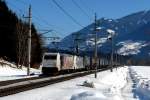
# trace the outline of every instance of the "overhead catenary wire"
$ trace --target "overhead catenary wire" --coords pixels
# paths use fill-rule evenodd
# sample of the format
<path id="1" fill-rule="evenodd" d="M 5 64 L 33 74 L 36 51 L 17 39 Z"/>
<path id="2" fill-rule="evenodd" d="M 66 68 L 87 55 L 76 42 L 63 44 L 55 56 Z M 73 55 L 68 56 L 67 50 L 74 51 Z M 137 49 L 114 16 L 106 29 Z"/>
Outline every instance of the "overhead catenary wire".
<path id="1" fill-rule="evenodd" d="M 59 4 L 55 1 L 57 0 L 52 0 L 52 2 L 64 13 L 67 17 L 68 15 L 68 18 L 72 20 L 74 23 L 83 28 L 85 26 L 82 25 L 72 16 Z"/>
<path id="2" fill-rule="evenodd" d="M 21 20 L 24 16 L 24 12 L 23 14 L 24 11 L 17 6 L 11 2 L 9 1 L 10 2 L 6 1 L 6 3 L 12 6 L 17 10 L 15 11 L 19 13 L 16 14 L 19 15 L 19 16 Z M 22 2 L 24 1 L 20 1 L 24 4 L 26 4 Z M 15 0 L 17 1 L 19 0 Z M 17 15 L 17 17 L 18 17 L 18 16 Z M 40 25 L 40 24 L 39 23 L 39 25 Z"/>
<path id="3" fill-rule="evenodd" d="M 34 11 L 34 13 L 36 13 L 37 16 L 33 15 L 33 17 L 39 21 L 41 20 L 42 23 L 49 26 L 51 26 L 57 28 L 57 30 L 55 29 L 55 31 L 59 32 L 60 34 L 61 32 L 59 32 L 61 30 L 61 31 L 65 31 L 65 29 L 62 28 L 62 27 L 58 27 L 58 26 L 54 25 L 46 21 L 43 17 L 40 16 L 40 14 L 38 13 L 37 9 L 34 8 L 31 9 Z M 24 1 L 21 1 L 21 0 L 15 0 L 22 3 L 22 4 L 24 4 L 24 5 L 30 5 L 27 2 Z M 60 30 L 58 31 L 58 29 Z M 54 30 L 54 29 L 53 29 Z"/>
<path id="4" fill-rule="evenodd" d="M 39 14 L 37 14 L 38 11 L 33 8 L 34 11 L 34 15 L 33 15 L 34 20 L 38 20 L 36 21 L 36 24 L 38 24 L 38 29 L 39 29 L 39 26 L 47 25 L 47 26 L 54 26 L 55 27 L 55 26 L 47 22 L 45 19 L 43 19 L 43 17 L 41 17 Z M 70 15 L 65 9 L 64 10 L 69 18 L 75 23 L 78 25 L 83 28 L 83 25 L 80 24 L 74 17 Z M 25 1 L 16 0 L 16 3 L 17 1 L 21 3 L 26 6 L 29 4 L 26 2 Z M 56 33 L 62 33 L 57 30 L 60 29 L 62 30 L 62 28 L 59 28 L 57 27 L 57 29 L 54 28 L 53 30 L 55 30 L 56 31 Z M 18 11 L 23 12 L 21 9 Z M 18 7 L 14 7 L 18 9 Z M 59 5 L 56 1 L 56 0 L 54 0 Z M 39 21 L 41 22 L 39 23 Z M 43 23 L 42 25 L 41 23 Z M 61 5 L 60 5 L 62 7 Z M 55 4 L 56 5 L 56 4 Z M 60 9 L 60 8 L 59 8 Z M 36 13 L 36 14 L 35 13 Z M 68 15 L 69 15 L 69 16 Z M 70 17 L 69 16 L 70 16 Z M 47 29 L 48 29 L 48 28 Z"/>
<path id="5" fill-rule="evenodd" d="M 45 19 L 40 16 L 41 15 L 37 13 L 37 10 L 33 9 L 36 13 L 38 16 L 33 15 L 33 17 L 39 21 L 40 19 L 42 23 L 48 26 L 51 26 L 56 28 L 60 30 L 64 30 L 65 31 L 64 29 L 52 24 L 48 23 Z"/>
<path id="6" fill-rule="evenodd" d="M 38 24 L 38 26 L 44 26 L 45 27 L 45 26 L 48 26 L 47 28 L 49 29 L 51 29 L 49 28 L 50 25 L 52 27 L 54 28 L 53 30 L 57 31 L 58 33 L 61 33 L 63 31 L 65 32 L 65 29 L 63 29 L 62 27 L 58 27 L 58 26 L 54 25 L 46 21 L 38 12 L 38 10 L 34 8 L 31 9 L 34 11 L 34 14 L 33 17 L 34 19 L 33 20 L 38 20 L 36 21 L 36 24 Z M 28 6 L 30 4 L 24 1 L 26 1 L 16 0 L 17 2 L 20 2 L 22 4 L 26 6 Z M 21 12 L 23 12 L 21 9 L 19 9 Z M 18 9 L 18 7 L 14 7 Z M 41 23 L 39 23 L 39 20 Z M 41 23 L 43 23 L 42 25 Z M 44 25 L 43 24 L 44 24 Z"/>
<path id="7" fill-rule="evenodd" d="M 45 19 L 43 19 L 43 17 L 40 16 L 40 14 L 38 13 L 38 10 L 34 8 L 31 9 L 34 11 L 34 15 L 33 16 L 34 19 L 33 20 L 36 19 L 37 21 L 36 21 L 36 24 L 38 24 L 38 26 L 43 26 L 43 24 L 48 26 L 51 26 L 55 28 L 53 30 L 55 30 L 57 33 L 62 33 L 63 30 L 66 33 L 66 30 L 61 27 L 58 27 L 58 26 L 54 25 L 46 21 Z M 70 15 L 68 12 L 64 9 L 67 14 L 68 17 L 70 18 L 73 22 L 80 26 L 80 27 L 84 28 L 84 26 L 79 23 L 73 16 Z M 27 2 L 24 1 L 20 1 L 20 0 L 15 0 L 25 5 L 26 7 L 28 4 Z M 62 7 L 60 4 L 58 4 L 57 2 L 56 3 Z M 39 20 L 41 23 L 39 23 Z M 43 23 L 42 25 L 41 23 Z M 36 15 L 35 14 L 36 13 Z M 36 15 L 38 15 L 36 16 Z M 53 0 L 52 0 L 53 1 Z M 55 0 L 56 1 L 56 0 Z M 56 5 L 56 4 L 55 4 Z M 60 8 L 59 8 L 60 9 Z M 81 8 L 82 9 L 82 8 Z M 85 12 L 86 13 L 86 12 Z M 65 14 L 66 15 L 66 14 Z M 69 15 L 69 16 L 68 16 Z M 70 16 L 70 17 L 69 16 Z M 88 17 L 88 16 L 87 16 Z"/>
<path id="8" fill-rule="evenodd" d="M 89 19 L 91 20 L 92 19 L 87 13 L 83 8 L 82 10 L 82 7 L 74 0 L 72 0 L 73 4 L 78 8 L 79 8 L 84 15 Z"/>
<path id="9" fill-rule="evenodd" d="M 9 3 L 9 6 L 11 6 L 16 9 L 17 15 L 19 14 L 19 17 L 18 18 L 19 18 L 19 20 L 25 21 L 25 20 L 23 20 L 24 14 L 23 13 L 25 12 L 21 9 L 17 5 L 11 2 L 6 1 L 7 4 Z M 19 47 L 19 51 L 21 51 L 21 52 L 25 50 L 26 47 L 26 45 L 24 45 L 24 43 L 22 43 L 21 47 Z M 6 28 L 6 29 L 14 29 L 11 26 L 5 26 L 3 25 L 2 26 L 0 25 L 0 27 Z M 46 25 L 50 26 L 50 24 L 44 20 L 41 21 L 44 22 Z M 37 19 L 38 21 L 41 20 L 41 18 L 37 17 L 34 16 L 34 19 Z M 40 24 L 40 26 L 43 26 Z M 17 30 L 17 33 L 18 33 L 18 30 Z M 24 40 L 24 39 L 21 39 L 21 40 Z M 57 32 L 57 31 L 54 31 Z M 19 38 L 18 38 L 20 40 Z M 22 47 L 22 46 L 24 46 Z M 19 54 L 19 55 L 21 55 Z M 27 5 L 26 5 L 27 6 Z M 37 24 L 37 23 L 36 23 Z M 54 30 L 54 29 L 53 29 Z M 55 34 L 55 33 L 54 34 Z M 18 36 L 18 35 L 17 35 Z M 43 37 L 42 37 L 43 38 Z M 45 39 L 44 39 L 45 40 Z M 23 56 L 24 57 L 24 56 Z M 24 59 L 24 58 L 23 58 Z M 20 61 L 19 61 L 20 62 Z M 23 62 L 24 62 L 24 61 Z"/>
<path id="10" fill-rule="evenodd" d="M 10 2 L 6 1 L 5 0 L 6 3 L 17 9 L 18 15 L 18 16 L 21 20 L 23 13 L 23 11 L 18 7 L 16 5 L 9 1 Z"/>
<path id="11" fill-rule="evenodd" d="M 84 8 L 86 8 L 93 14 L 96 12 L 83 1 L 85 0 L 80 0 L 80 3 L 82 3 L 82 8 L 84 5 Z"/>
<path id="12" fill-rule="evenodd" d="M 60 41 L 61 39 L 60 35 L 59 37 L 60 34 L 58 34 L 62 32 L 62 30 L 66 31 L 64 29 L 51 24 L 44 19 L 42 18 L 44 17 L 39 16 L 41 15 L 37 13 L 37 10 L 33 9 L 34 11 L 35 12 L 36 12 L 36 16 L 34 13 L 33 18 L 37 20 L 36 23 L 37 25 L 38 23 L 38 29 L 36 29 L 40 32 L 37 34 L 42 38 L 40 39 L 44 39 L 42 40 L 46 42 L 43 43 L 47 43 L 49 41 L 47 40 L 52 40 L 53 37 L 57 37 L 58 39 L 58 36 Z M 40 27 L 43 26 L 44 23 L 44 27 L 46 24 L 48 27 L 45 27 L 43 29 L 39 29 L 39 25 Z M 49 35 L 51 36 L 46 36 L 46 35 L 41 33 L 44 33 L 46 32 L 47 33 L 51 33 Z M 50 26 L 55 27 L 54 29 L 50 28 L 47 28 Z M 28 4 L 27 3 L 23 3 L 26 7 Z M 47 30 L 49 30 L 54 30 L 51 32 Z M 39 23 L 40 20 L 43 24 Z M 40 36 L 41 34 L 44 36 Z M 15 0 L 17 1 L 19 0 Z M 23 2 L 19 2 L 21 3 Z M 62 36 L 64 36 L 63 34 Z M 45 35 L 46 37 L 45 39 Z"/>
<path id="13" fill-rule="evenodd" d="M 29 4 L 21 0 L 15 0 L 17 1 L 22 2 L 22 4 L 26 5 L 30 5 Z"/>

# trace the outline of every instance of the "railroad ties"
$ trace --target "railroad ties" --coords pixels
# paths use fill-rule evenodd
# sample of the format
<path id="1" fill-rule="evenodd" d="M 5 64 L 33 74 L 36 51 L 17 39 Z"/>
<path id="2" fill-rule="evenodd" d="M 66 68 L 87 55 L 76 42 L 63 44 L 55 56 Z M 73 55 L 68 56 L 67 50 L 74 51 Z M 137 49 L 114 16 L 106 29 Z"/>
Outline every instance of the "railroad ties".
<path id="1" fill-rule="evenodd" d="M 92 70 L 88 71 L 78 72 L 74 73 L 62 75 L 56 76 L 51 77 L 53 76 L 45 77 L 43 76 L 35 77 L 20 79 L 12 80 L 4 81 L 0 82 L 0 97 L 6 96 L 14 94 L 25 91 L 30 90 L 37 88 L 43 87 L 51 84 L 55 84 L 56 83 L 65 81 L 79 77 L 81 77 L 87 75 L 92 74 L 96 71 L 95 70 Z M 100 71 L 108 70 L 108 68 L 104 68 L 106 69 L 101 69 L 97 71 L 101 72 Z"/>
<path id="2" fill-rule="evenodd" d="M 69 74 L 50 77 L 41 77 L 43 76 L 30 78 L 20 79 L 12 80 L 4 81 L 0 82 L 0 97 L 6 96 L 14 94 L 25 91 L 41 87 L 46 86 L 52 84 L 53 84 L 64 81 L 79 77 L 94 73 L 94 71 L 83 71 L 85 72 L 80 72 Z"/>

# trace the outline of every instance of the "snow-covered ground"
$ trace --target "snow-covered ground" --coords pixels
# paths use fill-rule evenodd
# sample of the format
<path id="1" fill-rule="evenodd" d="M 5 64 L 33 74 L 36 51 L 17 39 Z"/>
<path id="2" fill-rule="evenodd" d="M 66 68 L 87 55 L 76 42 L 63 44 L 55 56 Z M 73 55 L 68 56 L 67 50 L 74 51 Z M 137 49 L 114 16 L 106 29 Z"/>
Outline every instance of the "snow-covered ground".
<path id="1" fill-rule="evenodd" d="M 127 81 L 126 82 L 126 77 L 128 70 L 128 68 L 127 67 L 123 67 L 116 70 L 115 68 L 114 72 L 110 72 L 110 70 L 98 73 L 98 77 L 99 78 L 95 79 L 93 74 L 86 76 L 78 78 L 63 82 L 51 85 L 45 87 L 32 90 L 20 93 L 13 95 L 0 98 L 0 100 L 17 100 L 21 98 L 23 100 L 124 100 L 122 97 L 121 90 L 125 85 Z M 91 86 L 93 87 L 88 87 Z"/>
<path id="2" fill-rule="evenodd" d="M 55 84 L 27 91 L 12 95 L 4 97 L 1 97 L 0 100 L 49 100 L 150 100 L 150 80 L 150 72 L 149 74 L 150 67 L 142 66 L 124 66 L 126 67 L 121 67 L 117 69 L 114 69 L 111 73 L 110 70 L 105 71 L 101 72 L 98 73 L 98 77 L 95 79 L 93 74 L 78 78 Z"/>
<path id="3" fill-rule="evenodd" d="M 135 88 L 133 92 L 134 92 L 136 98 L 137 96 L 139 99 L 140 100 L 150 100 L 150 75 L 149 70 L 150 72 L 150 66 L 132 66 L 133 67 L 130 67 L 131 78 L 132 77 L 134 83 L 133 87 Z"/>
<path id="4" fill-rule="evenodd" d="M 18 69 L 15 64 L 13 64 L 9 62 L 2 60 L 0 60 L 0 81 L 9 80 L 23 78 L 29 77 L 27 75 L 27 67 L 26 69 L 23 65 L 22 69 Z M 31 68 L 31 72 L 29 73 L 34 74 L 35 77 L 36 75 L 41 73 L 41 71 L 36 69 Z M 30 77 L 32 77 L 31 75 Z"/>

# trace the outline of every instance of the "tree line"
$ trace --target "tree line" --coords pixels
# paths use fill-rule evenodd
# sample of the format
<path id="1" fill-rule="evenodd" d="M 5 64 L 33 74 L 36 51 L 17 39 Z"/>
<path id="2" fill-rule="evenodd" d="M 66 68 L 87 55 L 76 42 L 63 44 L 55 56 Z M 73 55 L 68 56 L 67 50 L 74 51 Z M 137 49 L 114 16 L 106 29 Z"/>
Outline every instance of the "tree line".
<path id="1" fill-rule="evenodd" d="M 16 14 L 9 9 L 5 1 L 4 0 L 0 0 L 0 57 L 4 59 L 15 63 L 20 67 L 23 65 L 27 66 L 27 46 L 28 32 L 29 26 L 27 22 L 23 21 L 23 20 L 18 18 Z M 42 44 L 43 42 L 40 36 L 39 36 L 35 27 L 33 23 L 32 25 L 32 37 L 31 58 L 31 66 L 34 67 L 38 67 L 41 61 L 42 57 Z"/>

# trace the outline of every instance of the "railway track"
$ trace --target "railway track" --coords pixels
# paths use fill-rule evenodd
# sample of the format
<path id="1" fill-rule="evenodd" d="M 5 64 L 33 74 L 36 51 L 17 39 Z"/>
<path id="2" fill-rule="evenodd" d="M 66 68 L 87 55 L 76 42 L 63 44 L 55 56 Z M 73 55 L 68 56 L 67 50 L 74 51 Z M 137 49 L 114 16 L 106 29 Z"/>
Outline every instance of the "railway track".
<path id="1" fill-rule="evenodd" d="M 37 76 L 35 77 L 24 78 L 18 79 L 8 80 L 4 81 L 0 81 L 0 87 L 3 86 L 10 85 L 8 84 L 13 84 L 19 82 L 27 81 L 30 80 L 34 80 L 42 78 L 45 78 L 41 76 Z"/>
<path id="2" fill-rule="evenodd" d="M 41 87 L 56 83 L 72 79 L 78 77 L 79 77 L 93 73 L 93 71 L 87 71 L 83 72 L 79 72 L 71 74 L 63 75 L 56 76 L 52 77 L 36 77 L 30 78 L 20 79 L 12 80 L 8 81 L 0 82 L 0 97 L 7 96 L 13 94 L 14 94 L 25 91 Z"/>
<path id="3" fill-rule="evenodd" d="M 63 75 L 46 77 L 40 76 L 41 77 L 36 77 L 21 79 L 12 80 L 1 82 L 0 83 L 0 97 L 6 96 L 14 94 L 25 91 L 37 88 L 46 86 L 52 84 L 53 84 L 64 81 L 79 77 L 80 77 L 91 74 L 95 72 L 94 70 L 90 71 L 78 72 L 75 73 Z M 101 71 L 108 70 L 106 69 L 100 69 L 102 70 L 98 70 Z"/>

